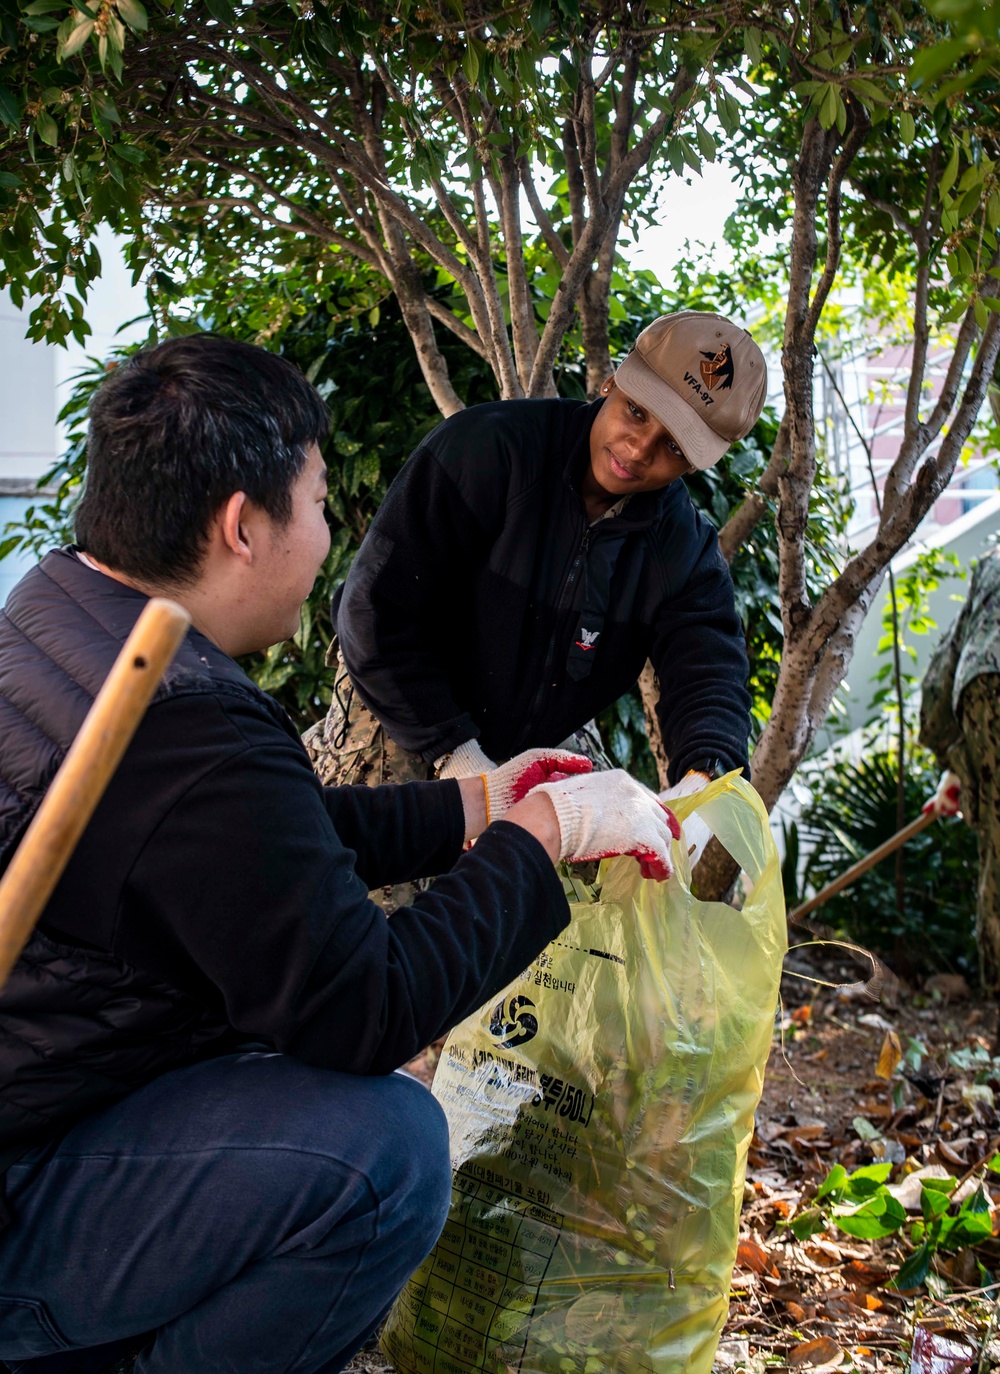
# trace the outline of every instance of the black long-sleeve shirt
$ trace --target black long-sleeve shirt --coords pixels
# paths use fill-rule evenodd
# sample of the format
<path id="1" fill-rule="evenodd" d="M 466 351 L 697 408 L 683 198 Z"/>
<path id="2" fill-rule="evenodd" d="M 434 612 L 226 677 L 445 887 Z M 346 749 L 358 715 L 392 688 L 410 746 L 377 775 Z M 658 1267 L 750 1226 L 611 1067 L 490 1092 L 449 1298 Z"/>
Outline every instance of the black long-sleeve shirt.
<path id="1" fill-rule="evenodd" d="M 661 682 L 659 713 L 673 781 L 692 767 L 748 768 L 749 707 L 747 654 L 729 574 L 711 525 L 694 509 L 682 482 L 632 497 L 621 514 L 589 526 L 579 486 L 589 458 L 589 434 L 600 403 L 534 399 L 487 404 L 453 415 L 429 435 L 404 465 L 374 519 L 334 609 L 340 645 L 356 691 L 399 744 L 431 761 L 476 736 L 488 755 L 504 759 L 525 748 L 558 744 L 632 687 L 649 657 Z"/>
<path id="2" fill-rule="evenodd" d="M 321 1066 L 359 1073 L 389 1072 L 498 992 L 565 926 L 569 910 L 559 880 L 542 846 L 524 829 L 502 821 L 490 826 L 469 853 L 462 853 L 464 814 L 457 782 L 432 782 L 373 788 L 323 789 L 286 715 L 207 639 L 191 630 L 142 722 L 0 997 L 0 1153 L 46 1137 L 170 1068 L 253 1041 Z M 147 598 L 61 552 L 48 555 L 12 592 L 0 617 L 0 871 L 4 867 Z M 369 888 L 434 872 L 444 875 L 390 919 L 367 897 Z"/>

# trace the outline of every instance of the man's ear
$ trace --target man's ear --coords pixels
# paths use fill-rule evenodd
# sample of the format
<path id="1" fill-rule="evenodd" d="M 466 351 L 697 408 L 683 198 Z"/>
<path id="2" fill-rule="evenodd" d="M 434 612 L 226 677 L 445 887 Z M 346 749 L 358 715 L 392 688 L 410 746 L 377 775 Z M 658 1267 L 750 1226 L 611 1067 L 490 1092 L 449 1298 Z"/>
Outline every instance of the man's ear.
<path id="1" fill-rule="evenodd" d="M 251 533 L 246 517 L 248 513 L 248 499 L 245 493 L 241 491 L 232 494 L 219 510 L 215 518 L 216 527 L 223 546 L 245 563 L 251 562 L 253 554 Z"/>
<path id="2" fill-rule="evenodd" d="M 606 380 L 600 390 L 600 395 L 607 397 L 615 386 L 615 381 L 614 374 Z"/>

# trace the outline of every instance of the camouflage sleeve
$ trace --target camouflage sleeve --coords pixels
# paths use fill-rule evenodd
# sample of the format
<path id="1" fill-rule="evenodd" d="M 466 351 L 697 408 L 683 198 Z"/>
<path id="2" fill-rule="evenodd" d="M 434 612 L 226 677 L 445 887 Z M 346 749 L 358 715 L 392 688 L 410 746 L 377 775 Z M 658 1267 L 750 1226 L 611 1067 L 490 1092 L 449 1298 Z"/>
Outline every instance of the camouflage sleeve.
<path id="1" fill-rule="evenodd" d="M 925 674 L 922 685 L 919 738 L 921 744 L 933 751 L 941 768 L 949 766 L 948 757 L 950 751 L 962 738 L 960 726 L 954 714 L 952 700 L 955 671 L 961 648 L 959 637 L 955 634 L 957 622 L 934 652 Z"/>

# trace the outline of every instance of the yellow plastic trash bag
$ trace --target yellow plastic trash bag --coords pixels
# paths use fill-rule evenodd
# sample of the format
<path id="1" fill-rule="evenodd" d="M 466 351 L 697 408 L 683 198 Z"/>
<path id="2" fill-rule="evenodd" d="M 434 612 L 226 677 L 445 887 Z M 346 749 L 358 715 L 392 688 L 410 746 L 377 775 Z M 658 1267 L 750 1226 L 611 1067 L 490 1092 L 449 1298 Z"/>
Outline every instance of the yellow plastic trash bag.
<path id="1" fill-rule="evenodd" d="M 751 889 L 742 911 L 691 896 L 687 860 L 675 845 L 681 871 L 667 884 L 642 881 L 636 861 L 622 858 L 605 866 L 600 901 L 574 905 L 569 928 L 491 1005 L 456 1027 L 444 1047 L 433 1089 L 449 1116 L 454 1182 L 452 1206 L 441 1239 L 399 1297 L 383 1333 L 383 1350 L 402 1374 L 547 1374 L 646 1371 L 650 1374 L 708 1374 L 727 1312 L 747 1154 L 770 1041 L 786 936 L 779 864 L 762 804 L 751 787 L 733 773 L 674 805 L 680 820 L 696 809 L 747 873 Z"/>

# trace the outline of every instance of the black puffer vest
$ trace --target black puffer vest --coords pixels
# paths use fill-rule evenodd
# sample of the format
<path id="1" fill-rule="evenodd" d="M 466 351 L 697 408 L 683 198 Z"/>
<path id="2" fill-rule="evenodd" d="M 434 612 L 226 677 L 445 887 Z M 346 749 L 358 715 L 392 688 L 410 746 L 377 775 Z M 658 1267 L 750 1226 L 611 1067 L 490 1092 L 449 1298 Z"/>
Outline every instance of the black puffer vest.
<path id="1" fill-rule="evenodd" d="M 46 931 L 45 914 L 0 994 L 0 1171 L 31 1145 L 53 1138 L 86 1113 L 114 1101 L 166 1070 L 233 1049 L 236 1037 L 226 1021 L 166 983 L 101 950 L 63 943 Z M 0 871 L 4 870 L 147 598 L 81 565 L 72 550 L 51 553 L 14 588 L 0 617 Z M 153 701 L 177 694 L 220 691 L 250 694 L 271 713 L 278 709 L 202 636 L 190 632 Z"/>

